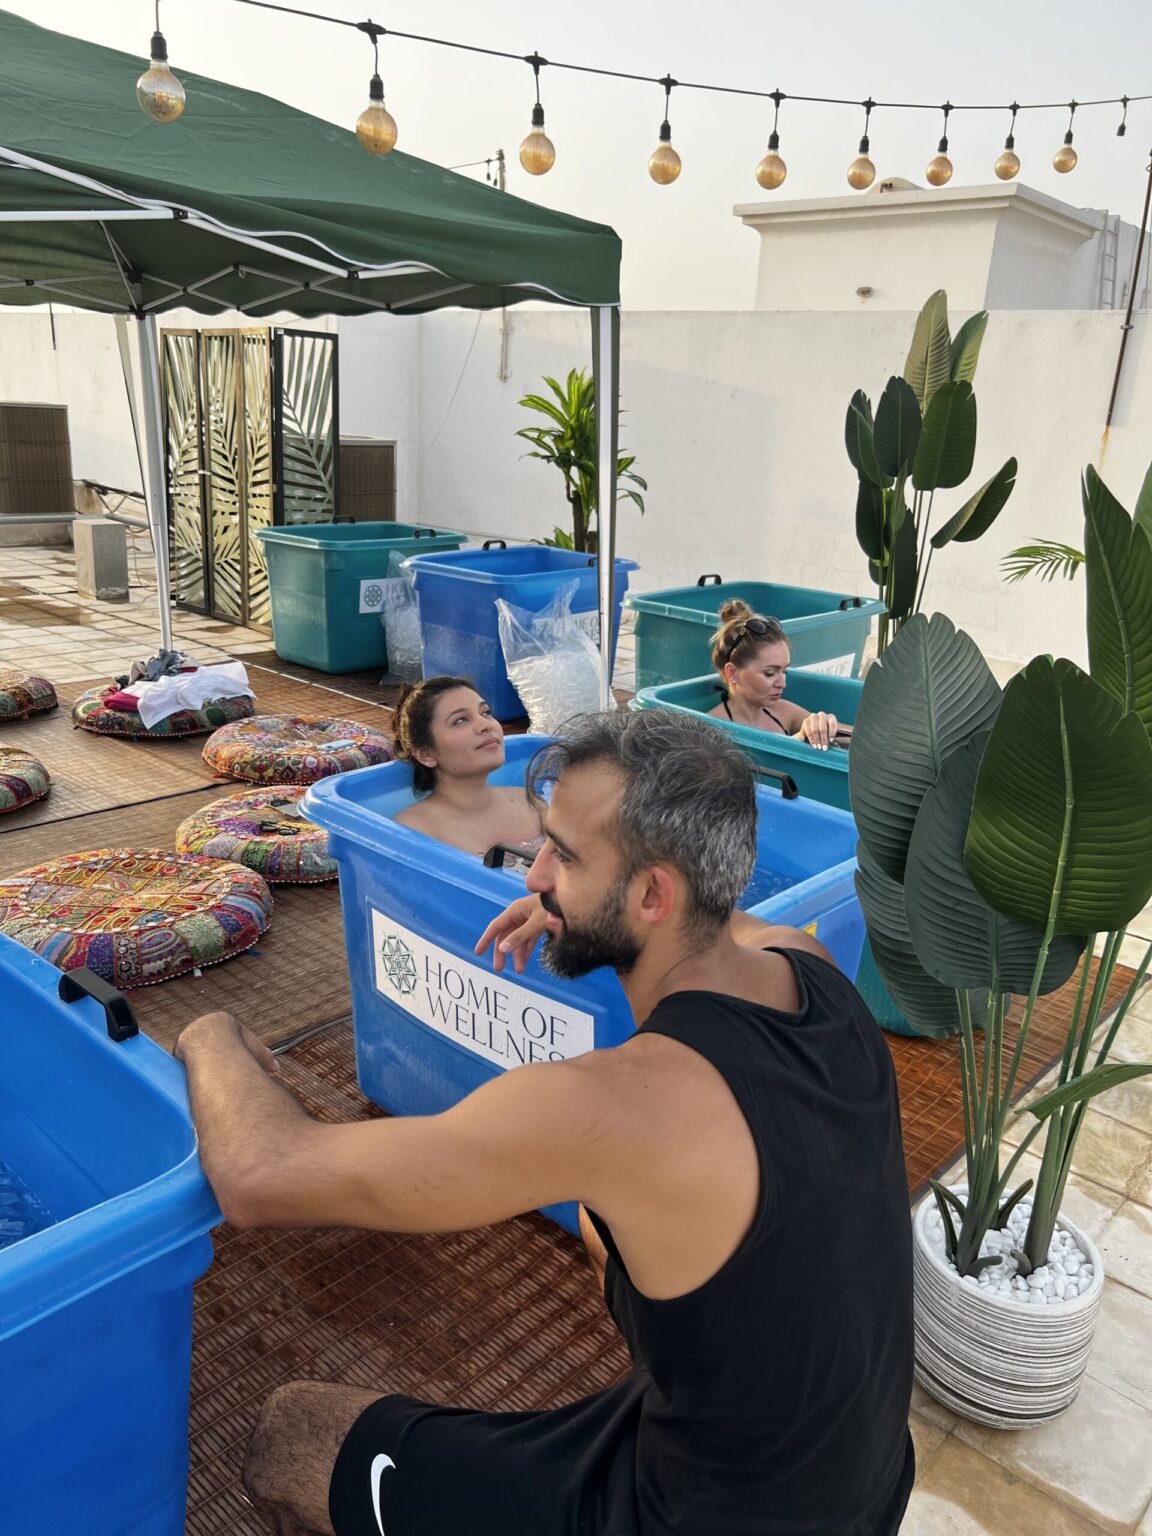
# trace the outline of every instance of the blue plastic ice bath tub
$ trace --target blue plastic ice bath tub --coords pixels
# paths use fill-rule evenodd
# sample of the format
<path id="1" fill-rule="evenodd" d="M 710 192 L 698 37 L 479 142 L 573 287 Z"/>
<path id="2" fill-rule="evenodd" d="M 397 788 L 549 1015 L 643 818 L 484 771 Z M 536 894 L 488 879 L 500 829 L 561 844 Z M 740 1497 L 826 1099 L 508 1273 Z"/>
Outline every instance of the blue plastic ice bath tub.
<path id="1" fill-rule="evenodd" d="M 821 752 L 804 742 L 713 716 L 710 721 L 743 749 L 760 771 L 789 774 L 803 796 L 846 810 L 850 809 L 848 778 L 849 751 L 838 747 Z M 789 673 L 785 698 L 810 710 L 833 713 L 844 724 L 854 724 L 863 682 L 858 680 L 798 670 Z M 720 683 L 715 673 L 702 677 L 642 690 L 628 703 L 631 710 L 661 708 L 683 713 L 707 715 L 720 702 Z"/>
<path id="2" fill-rule="evenodd" d="M 340 889 L 352 987 L 358 1078 L 364 1094 L 394 1114 L 423 1114 L 441 1112 L 499 1072 L 524 1063 L 565 1059 L 595 1048 L 619 1045 L 633 1033 L 632 1015 L 614 973 L 603 969 L 575 982 L 553 978 L 533 958 L 522 976 L 493 973 L 489 956 L 476 958 L 473 945 L 492 918 L 524 891 L 523 875 L 485 868 L 480 860 L 395 823 L 394 816 L 413 801 L 410 768 L 398 762 L 321 780 L 305 796 L 307 815 L 329 831 L 331 852 L 340 865 Z M 850 977 L 856 974 L 865 932 L 853 884 L 856 833 L 851 817 L 840 810 L 760 789 L 758 865 L 743 904 L 764 920 L 813 930 Z M 523 784 L 527 761 L 542 741 L 527 735 L 508 739 L 506 762 L 491 781 Z M 572 1208 L 549 1212 L 574 1229 Z"/>
<path id="3" fill-rule="evenodd" d="M 470 676 L 498 719 L 519 719 L 527 713 L 508 677 L 498 633 L 496 599 L 535 614 L 548 604 L 560 583 L 577 576 L 579 584 L 571 609 L 597 645 L 599 641 L 597 567 L 596 556 L 526 544 L 512 548 L 472 549 L 412 555 L 407 564 L 414 574 L 421 629 L 423 673 L 426 677 L 441 674 Z M 635 562 L 617 558 L 614 567 L 613 655 L 619 630 L 622 603 Z"/>
<path id="4" fill-rule="evenodd" d="M 103 1007 L 88 998 L 67 1005 L 59 1000 L 60 971 L 0 934 L 0 977 L 5 1003 L 0 1029 L 5 1067 L 0 1094 L 0 1532 L 13 1536 L 181 1536 L 185 1528 L 193 1282 L 211 1263 L 210 1230 L 221 1218 L 198 1161 L 181 1066 L 142 1034 L 118 1044 L 109 1039 Z"/>

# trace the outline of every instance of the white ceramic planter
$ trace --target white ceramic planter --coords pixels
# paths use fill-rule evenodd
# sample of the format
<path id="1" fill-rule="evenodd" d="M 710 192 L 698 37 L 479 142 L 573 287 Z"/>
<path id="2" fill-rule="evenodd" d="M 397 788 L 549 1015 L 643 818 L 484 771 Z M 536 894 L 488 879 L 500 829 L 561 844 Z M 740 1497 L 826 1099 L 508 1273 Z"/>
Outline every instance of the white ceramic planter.
<path id="1" fill-rule="evenodd" d="M 933 1397 L 963 1417 L 996 1428 L 1025 1428 L 1043 1424 L 1065 1411 L 1075 1399 L 1083 1377 L 1101 1303 L 1104 1278 L 1100 1253 L 1090 1238 L 1066 1218 L 1058 1218 L 1057 1229 L 1070 1232 L 1093 1265 L 1093 1285 L 1085 1295 L 1043 1306 L 1026 1305 L 992 1294 L 960 1279 L 929 1239 L 926 1226 L 936 1207 L 931 1195 L 921 1203 L 913 1223 L 916 1379 Z"/>

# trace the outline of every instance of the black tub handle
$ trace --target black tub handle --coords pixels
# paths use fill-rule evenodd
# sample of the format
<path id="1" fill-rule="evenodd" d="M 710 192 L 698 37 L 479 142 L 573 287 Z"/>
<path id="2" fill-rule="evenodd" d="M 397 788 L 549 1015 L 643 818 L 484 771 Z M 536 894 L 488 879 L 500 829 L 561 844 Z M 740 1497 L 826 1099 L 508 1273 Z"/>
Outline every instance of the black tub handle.
<path id="1" fill-rule="evenodd" d="M 793 800 L 800 797 L 800 792 L 794 780 L 789 774 L 753 764 L 754 770 L 760 777 L 779 781 L 782 795 L 785 800 Z"/>
<path id="2" fill-rule="evenodd" d="M 483 863 L 486 868 L 500 869 L 504 867 L 506 855 L 529 862 L 534 861 L 539 849 L 527 844 L 509 843 L 499 842 L 490 847 L 483 856 Z"/>
<path id="3" fill-rule="evenodd" d="M 859 596 L 842 598 L 838 606 L 840 611 L 845 611 L 849 609 L 860 608 L 862 605 L 862 600 Z"/>
<path id="4" fill-rule="evenodd" d="M 488 550 L 494 548 L 507 549 L 507 541 L 502 538 L 492 538 L 484 541 L 482 548 Z"/>
<path id="5" fill-rule="evenodd" d="M 719 573 L 710 573 L 699 576 L 696 583 L 697 586 L 701 587 L 709 585 L 721 585 L 722 579 Z"/>
<path id="6" fill-rule="evenodd" d="M 73 1003 L 88 995 L 104 1007 L 108 1036 L 113 1042 L 120 1043 L 139 1034 L 139 1026 L 127 998 L 117 989 L 90 969 L 83 967 L 62 973 L 59 983 L 59 998 L 66 1003 Z"/>

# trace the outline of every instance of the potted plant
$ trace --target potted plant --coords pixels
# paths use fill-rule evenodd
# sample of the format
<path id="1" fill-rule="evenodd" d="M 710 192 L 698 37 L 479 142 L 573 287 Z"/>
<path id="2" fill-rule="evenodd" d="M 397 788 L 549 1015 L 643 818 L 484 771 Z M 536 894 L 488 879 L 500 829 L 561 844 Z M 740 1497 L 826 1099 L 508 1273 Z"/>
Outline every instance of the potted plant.
<path id="1" fill-rule="evenodd" d="M 519 428 L 516 434 L 533 445 L 533 451 L 527 455 L 555 465 L 561 472 L 571 517 L 571 534 L 558 526 L 544 543 L 591 554 L 597 551 L 596 514 L 596 412 L 593 379 L 583 370 L 572 369 L 563 386 L 551 377 L 544 377 L 552 396 L 527 395 L 519 404 L 546 417 L 550 425 Z M 620 454 L 617 461 L 617 476 L 646 492 L 648 483 L 632 469 L 636 456 Z M 644 512 L 644 498 L 630 486 L 618 493 L 621 500 L 632 500 Z"/>
<path id="2" fill-rule="evenodd" d="M 1060 1209 L 1087 1103 L 1098 1094 L 1152 1066 L 1109 1061 L 1112 1044 L 1152 959 L 1151 947 L 1104 1032 L 1100 1024 L 1125 930 L 1152 892 L 1152 544 L 1091 468 L 1084 479 L 1090 674 L 1068 661 L 1038 656 L 1001 692 L 974 643 L 943 616 L 910 616 L 866 681 L 856 721 L 850 767 L 852 801 L 860 836 L 858 888 L 877 965 L 896 1002 L 923 1034 L 958 1034 L 966 1175 L 957 1189 L 934 1182 L 913 1228 L 918 1380 L 937 1399 L 977 1422 L 1022 1427 L 1047 1421 L 1072 1403 L 1082 1379 L 1104 1280 L 1098 1251 Z M 1014 1102 L 1038 998 L 1067 983 L 1081 966 L 1055 1087 L 1021 1107 Z M 1041 1153 L 1037 1179 L 1017 1180 L 1021 1158 L 1033 1148 Z M 1005 1131 L 1016 1116 L 1028 1126 L 1015 1149 L 1003 1150 Z M 1089 962 L 1102 937 L 1095 973 Z"/>
<path id="3" fill-rule="evenodd" d="M 921 608 L 933 551 L 951 542 L 973 541 L 985 533 L 1013 493 L 1018 461 L 1010 457 L 934 535 L 931 530 L 936 490 L 960 487 L 972 472 L 977 438 L 977 406 L 972 384 L 988 319 L 985 310 L 974 315 L 951 337 L 945 291 L 939 290 L 928 299 L 919 315 L 902 376 L 890 377 L 873 415 L 871 401 L 860 389 L 851 397 L 844 432 L 847 452 L 858 478 L 855 532 L 888 613 L 880 618 L 877 646 L 879 656 L 904 622 Z"/>
<path id="4" fill-rule="evenodd" d="M 1034 574 L 1044 581 L 1050 581 L 1059 576 L 1072 581 L 1086 559 L 1083 551 L 1061 542 L 1035 537 L 1032 543 L 1014 549 L 1000 561 L 1005 581 L 1013 584 Z M 1152 466 L 1146 474 L 1135 508 L 1134 520 L 1152 535 Z"/>

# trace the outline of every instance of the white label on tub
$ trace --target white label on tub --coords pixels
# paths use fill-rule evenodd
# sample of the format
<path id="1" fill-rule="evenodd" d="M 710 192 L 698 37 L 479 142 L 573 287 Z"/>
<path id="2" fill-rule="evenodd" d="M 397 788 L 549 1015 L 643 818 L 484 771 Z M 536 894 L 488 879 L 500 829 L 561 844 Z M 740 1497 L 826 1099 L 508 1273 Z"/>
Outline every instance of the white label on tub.
<path id="1" fill-rule="evenodd" d="M 585 612 L 572 614 L 573 621 L 590 637 L 594 645 L 599 646 L 600 636 L 599 613 L 596 609 Z"/>
<path id="2" fill-rule="evenodd" d="M 403 589 L 406 584 L 403 578 L 382 578 L 364 580 L 360 581 L 359 614 L 378 613 L 403 596 Z"/>
<path id="3" fill-rule="evenodd" d="M 498 1067 L 507 1068 L 527 1063 L 565 1060 L 587 1052 L 594 1047 L 594 1020 L 590 1014 L 561 1004 L 467 960 L 420 937 L 377 910 L 370 907 L 376 991 L 428 1027 Z"/>
<path id="4" fill-rule="evenodd" d="M 804 665 L 793 670 L 851 678 L 855 661 L 855 653 L 850 654 Z"/>

